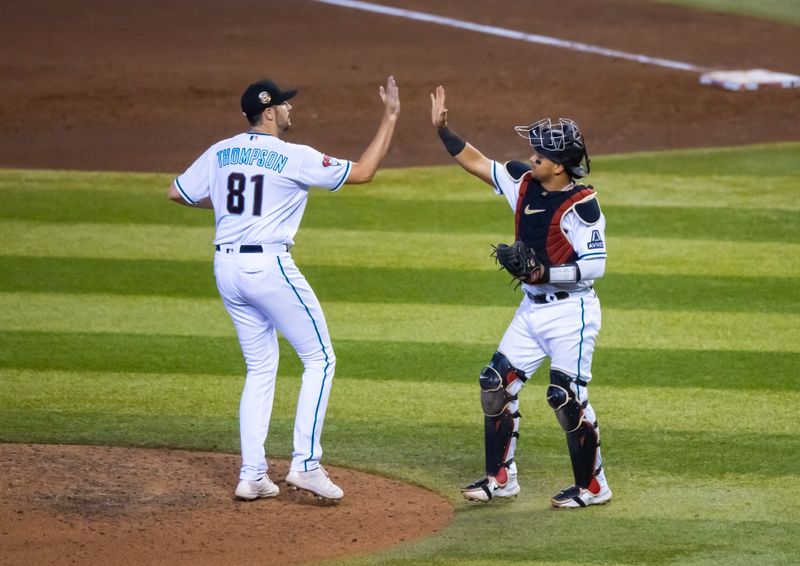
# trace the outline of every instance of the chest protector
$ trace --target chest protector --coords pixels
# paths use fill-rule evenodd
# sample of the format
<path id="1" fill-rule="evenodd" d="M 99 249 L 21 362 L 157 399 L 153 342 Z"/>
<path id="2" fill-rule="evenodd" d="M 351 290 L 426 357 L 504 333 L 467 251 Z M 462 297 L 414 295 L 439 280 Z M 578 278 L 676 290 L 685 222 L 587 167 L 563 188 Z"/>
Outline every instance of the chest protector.
<path id="1" fill-rule="evenodd" d="M 538 181 L 528 176 L 522 183 L 516 207 L 515 221 L 516 225 L 516 239 L 522 241 L 529 247 L 533 248 L 538 258 L 549 265 L 555 265 L 577 261 L 577 255 L 561 229 L 560 223 L 564 214 L 580 202 L 593 198 L 595 192 L 591 186 L 578 185 L 567 191 L 550 192 L 545 190 Z"/>

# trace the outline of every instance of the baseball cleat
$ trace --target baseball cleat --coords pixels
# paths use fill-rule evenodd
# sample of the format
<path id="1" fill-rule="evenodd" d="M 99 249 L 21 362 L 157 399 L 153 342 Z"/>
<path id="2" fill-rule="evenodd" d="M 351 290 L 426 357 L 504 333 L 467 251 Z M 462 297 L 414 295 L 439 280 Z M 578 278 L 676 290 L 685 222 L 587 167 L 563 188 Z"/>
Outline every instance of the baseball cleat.
<path id="1" fill-rule="evenodd" d="M 520 486 L 517 480 L 516 474 L 509 474 L 507 482 L 503 485 L 500 485 L 495 477 L 489 476 L 471 483 L 460 490 L 464 498 L 469 501 L 487 502 L 496 497 L 503 498 L 508 498 L 516 496 L 520 491 Z"/>
<path id="2" fill-rule="evenodd" d="M 286 478 L 285 482 L 296 489 L 310 491 L 321 499 L 336 500 L 343 498 L 343 490 L 331 481 L 327 473 L 321 465 L 317 468 L 309 471 L 301 471 L 291 470 Z"/>
<path id="3" fill-rule="evenodd" d="M 606 482 L 600 483 L 593 479 L 589 489 L 578 487 L 577 484 L 563 490 L 551 498 L 551 503 L 553 507 L 562 508 L 576 508 L 594 505 L 604 504 L 611 500 L 612 496 L 612 492 Z M 590 491 L 593 487 L 597 491 Z"/>
<path id="4" fill-rule="evenodd" d="M 258 480 L 240 480 L 240 481 L 235 491 L 235 495 L 238 499 L 250 501 L 260 498 L 276 497 L 279 493 L 279 488 L 266 475 Z"/>

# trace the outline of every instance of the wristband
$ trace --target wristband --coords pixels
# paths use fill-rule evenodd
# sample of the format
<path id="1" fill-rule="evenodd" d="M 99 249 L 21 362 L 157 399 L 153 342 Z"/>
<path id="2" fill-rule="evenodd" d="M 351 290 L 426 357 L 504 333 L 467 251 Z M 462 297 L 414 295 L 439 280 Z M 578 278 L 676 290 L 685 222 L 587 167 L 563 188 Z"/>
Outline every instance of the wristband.
<path id="1" fill-rule="evenodd" d="M 550 283 L 575 283 L 579 281 L 581 276 L 579 266 L 575 263 L 570 263 L 568 264 L 563 264 L 550 266 L 548 269 L 548 279 Z"/>
<path id="2" fill-rule="evenodd" d="M 454 157 L 463 151 L 467 143 L 456 133 L 447 126 L 446 126 L 438 130 L 438 134 L 448 152 Z"/>

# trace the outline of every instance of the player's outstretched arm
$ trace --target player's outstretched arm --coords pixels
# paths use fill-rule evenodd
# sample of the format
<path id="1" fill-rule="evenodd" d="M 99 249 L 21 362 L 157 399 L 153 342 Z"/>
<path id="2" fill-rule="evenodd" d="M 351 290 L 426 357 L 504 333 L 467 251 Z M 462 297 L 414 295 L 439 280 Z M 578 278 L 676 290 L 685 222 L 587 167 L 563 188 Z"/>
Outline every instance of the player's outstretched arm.
<path id="1" fill-rule="evenodd" d="M 400 105 L 399 90 L 393 76 L 389 76 L 386 83 L 386 87 L 380 86 L 379 93 L 384 105 L 384 114 L 375 136 L 357 162 L 352 163 L 352 167 L 346 182 L 348 184 L 358 184 L 371 182 L 389 147 L 400 111 Z"/>
<path id="2" fill-rule="evenodd" d="M 430 96 L 432 105 L 431 114 L 432 123 L 449 153 L 453 156 L 462 168 L 479 178 L 488 184 L 493 186 L 491 171 L 492 161 L 485 156 L 473 146 L 465 141 L 447 125 L 447 110 L 445 102 L 445 90 L 440 84 Z"/>

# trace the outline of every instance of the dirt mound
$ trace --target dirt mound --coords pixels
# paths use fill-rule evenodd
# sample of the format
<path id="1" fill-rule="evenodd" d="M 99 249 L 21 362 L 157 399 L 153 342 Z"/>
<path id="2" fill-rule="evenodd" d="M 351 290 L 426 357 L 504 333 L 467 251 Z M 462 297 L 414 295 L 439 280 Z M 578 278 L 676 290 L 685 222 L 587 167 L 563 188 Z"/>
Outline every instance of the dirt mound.
<path id="1" fill-rule="evenodd" d="M 0 531 L 2 542 L 1 564 L 127 564 L 170 565 L 186 563 L 208 565 L 251 563 L 285 565 L 305 563 L 350 554 L 371 552 L 439 531 L 452 519 L 453 509 L 445 498 L 418 487 L 348 469 L 326 466 L 346 494 L 337 504 L 322 503 L 306 493 L 290 491 L 283 480 L 288 470 L 288 461 L 271 461 L 270 474 L 282 490 L 279 497 L 242 503 L 233 498 L 240 460 L 236 455 L 182 451 L 85 446 L 0 444 L 0 468 L 3 472 L 0 500 Z"/>

